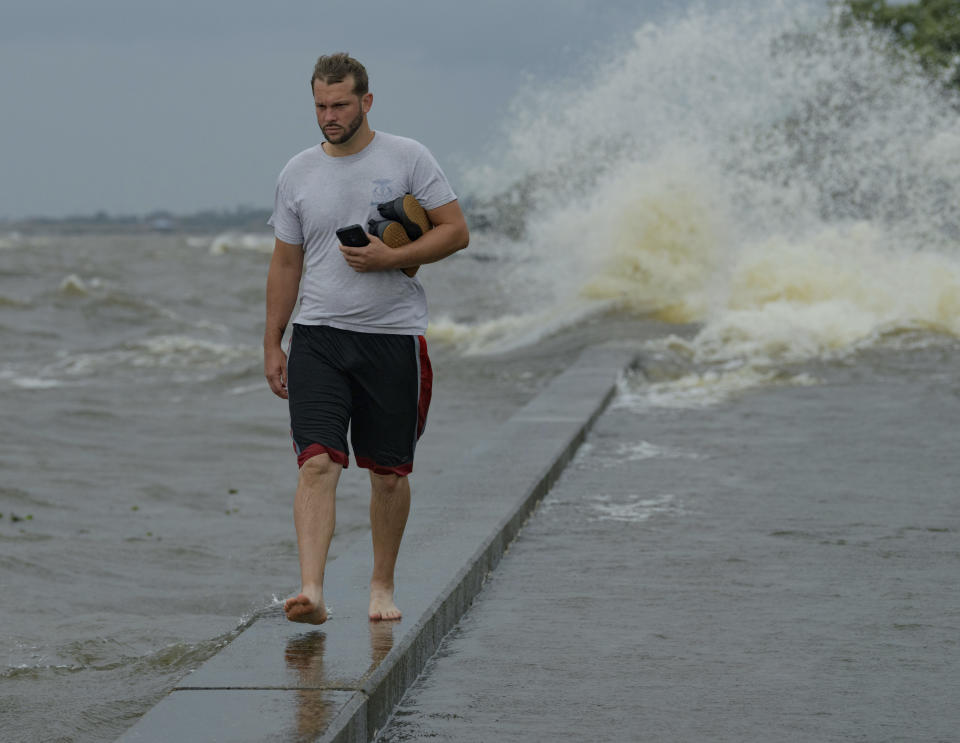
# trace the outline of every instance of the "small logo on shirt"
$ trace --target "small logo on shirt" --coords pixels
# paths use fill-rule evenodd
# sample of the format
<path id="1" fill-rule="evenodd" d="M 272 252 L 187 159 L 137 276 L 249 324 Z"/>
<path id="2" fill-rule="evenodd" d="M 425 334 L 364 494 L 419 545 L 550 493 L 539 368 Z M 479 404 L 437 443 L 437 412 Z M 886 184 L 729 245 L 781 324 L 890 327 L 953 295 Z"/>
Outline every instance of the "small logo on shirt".
<path id="1" fill-rule="evenodd" d="M 393 192 L 390 185 L 393 182 L 389 179 L 375 179 L 373 182 L 373 205 L 379 204 L 390 199 Z"/>

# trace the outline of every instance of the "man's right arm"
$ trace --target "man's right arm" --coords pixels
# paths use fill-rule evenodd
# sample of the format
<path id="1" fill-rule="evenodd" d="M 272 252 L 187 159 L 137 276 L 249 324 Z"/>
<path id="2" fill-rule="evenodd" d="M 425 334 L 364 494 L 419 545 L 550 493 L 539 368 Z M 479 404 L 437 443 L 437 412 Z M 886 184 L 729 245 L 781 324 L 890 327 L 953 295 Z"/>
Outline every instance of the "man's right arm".
<path id="1" fill-rule="evenodd" d="M 264 336 L 264 373 L 271 389 L 276 395 L 284 399 L 288 397 L 286 384 L 287 380 L 286 357 L 282 349 L 282 338 L 296 303 L 302 273 L 304 253 L 302 246 L 286 243 L 277 238 L 268 274 L 266 292 L 266 322 Z"/>

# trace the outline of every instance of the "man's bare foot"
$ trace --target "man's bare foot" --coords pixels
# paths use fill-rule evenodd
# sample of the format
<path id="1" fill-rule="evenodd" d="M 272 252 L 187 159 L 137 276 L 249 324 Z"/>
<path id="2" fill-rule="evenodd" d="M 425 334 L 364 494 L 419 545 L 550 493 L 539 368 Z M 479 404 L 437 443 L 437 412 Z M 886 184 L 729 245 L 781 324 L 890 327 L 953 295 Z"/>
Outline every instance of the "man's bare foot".
<path id="1" fill-rule="evenodd" d="M 315 599 L 310 597 L 307 593 L 301 592 L 297 596 L 286 599 L 284 603 L 284 610 L 288 620 L 296 622 L 315 624 L 322 624 L 327 620 L 328 616 L 321 592 Z"/>
<path id="2" fill-rule="evenodd" d="M 376 587 L 372 585 L 370 593 L 369 618 L 372 620 L 398 620 L 402 618 L 402 614 L 394 602 L 392 587 Z"/>

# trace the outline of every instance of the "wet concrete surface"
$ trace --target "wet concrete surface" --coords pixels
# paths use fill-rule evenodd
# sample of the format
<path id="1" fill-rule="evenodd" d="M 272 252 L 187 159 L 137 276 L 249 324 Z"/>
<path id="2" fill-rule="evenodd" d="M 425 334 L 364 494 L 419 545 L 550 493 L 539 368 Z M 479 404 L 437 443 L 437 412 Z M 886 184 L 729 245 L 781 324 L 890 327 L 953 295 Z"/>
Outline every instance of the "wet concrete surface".
<path id="1" fill-rule="evenodd" d="M 126 743 L 150 741 L 321 740 L 371 740 L 448 631 L 462 615 L 536 503 L 546 493 L 580 446 L 591 424 L 613 394 L 618 376 L 637 355 L 633 344 L 616 344 L 590 350 L 550 381 L 544 390 L 506 421 L 464 446 L 462 434 L 450 441 L 462 454 L 454 464 L 444 446 L 418 453 L 418 470 L 430 473 L 421 483 L 414 477 L 415 496 L 398 563 L 397 601 L 405 617 L 397 623 L 370 623 L 366 616 L 368 583 L 372 560 L 368 539 L 354 540 L 328 565 L 325 592 L 332 617 L 321 627 L 290 624 L 277 606 L 264 613 L 223 650 L 192 673 L 120 739 Z"/>
<path id="2" fill-rule="evenodd" d="M 960 460 L 945 448 L 944 434 L 960 417 L 960 399 L 944 405 L 942 395 L 919 384 L 861 384 L 755 391 L 734 402 L 703 410 L 612 408 L 599 419 L 583 448 L 523 529 L 464 617 L 443 642 L 378 739 L 380 743 L 408 741 L 953 741 L 960 739 L 960 589 L 956 578 L 960 569 Z"/>
<path id="3" fill-rule="evenodd" d="M 130 740 L 204 741 L 222 741 L 226 743 L 263 743 L 267 741 L 313 741 L 322 735 L 336 715 L 350 700 L 352 693 L 341 691 L 266 689 L 239 691 L 228 689 L 212 689 L 198 692 L 176 691 L 149 712 L 131 735 Z"/>

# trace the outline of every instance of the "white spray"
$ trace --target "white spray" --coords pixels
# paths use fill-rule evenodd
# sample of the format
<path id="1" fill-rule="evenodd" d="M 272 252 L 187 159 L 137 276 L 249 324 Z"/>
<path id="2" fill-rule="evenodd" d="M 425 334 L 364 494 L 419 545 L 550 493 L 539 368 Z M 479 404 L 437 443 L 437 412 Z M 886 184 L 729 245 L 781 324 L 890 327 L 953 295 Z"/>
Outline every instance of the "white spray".
<path id="1" fill-rule="evenodd" d="M 503 350 L 610 305 L 670 321 L 699 323 L 702 329 L 686 349 L 701 363 L 796 361 L 838 354 L 907 329 L 960 337 L 960 128 L 955 100 L 910 65 L 894 63 L 883 36 L 860 29 L 844 33 L 825 5 L 748 3 L 723 10 L 694 10 L 671 22 L 639 28 L 628 48 L 599 63 L 588 80 L 523 91 L 516 99 L 496 162 L 472 172 L 472 192 L 489 197 L 512 189 L 521 193 L 526 210 L 524 239 L 503 251 L 523 255 L 504 273 L 503 284 L 534 303 L 526 315 L 505 314 L 470 327 L 439 322 L 434 331 L 470 339 L 476 349 Z"/>

